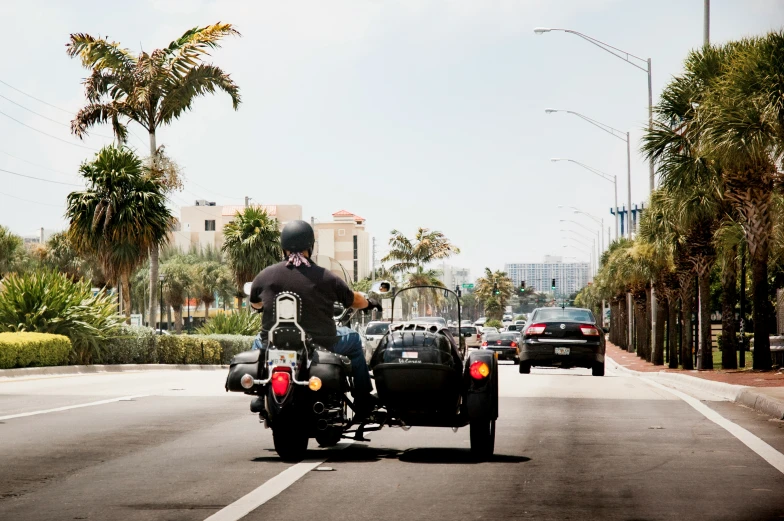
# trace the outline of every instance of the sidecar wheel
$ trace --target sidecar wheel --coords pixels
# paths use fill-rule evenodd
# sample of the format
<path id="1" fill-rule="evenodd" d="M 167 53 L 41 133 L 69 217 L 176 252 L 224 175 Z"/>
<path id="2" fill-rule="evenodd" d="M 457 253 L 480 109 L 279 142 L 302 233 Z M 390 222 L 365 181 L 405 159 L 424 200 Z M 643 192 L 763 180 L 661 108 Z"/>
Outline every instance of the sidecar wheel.
<path id="1" fill-rule="evenodd" d="M 477 459 L 483 461 L 488 459 L 492 456 L 494 451 L 495 431 L 495 420 L 474 420 L 470 422 L 470 431 L 471 453 Z"/>
<path id="2" fill-rule="evenodd" d="M 316 436 L 316 440 L 321 447 L 330 447 L 334 446 L 338 444 L 342 438 L 342 430 L 336 428 L 332 428 L 324 431 L 319 432 Z"/>
<path id="3" fill-rule="evenodd" d="M 280 458 L 286 462 L 298 462 L 305 458 L 307 452 L 308 442 L 308 436 L 302 429 L 287 423 L 272 426 L 274 447 Z"/>

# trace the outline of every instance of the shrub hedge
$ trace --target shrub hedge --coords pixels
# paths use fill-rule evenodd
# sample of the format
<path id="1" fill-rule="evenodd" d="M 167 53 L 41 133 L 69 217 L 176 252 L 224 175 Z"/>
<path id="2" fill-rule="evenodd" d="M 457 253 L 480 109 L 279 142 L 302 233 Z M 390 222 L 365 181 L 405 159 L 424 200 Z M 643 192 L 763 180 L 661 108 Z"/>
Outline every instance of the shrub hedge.
<path id="1" fill-rule="evenodd" d="M 47 366 L 64 365 L 69 359 L 72 349 L 71 342 L 68 337 L 62 335 L 30 332 L 5 332 L 0 334 L 0 369 L 34 366 Z"/>
<path id="2" fill-rule="evenodd" d="M 157 347 L 158 363 L 165 364 L 221 364 L 222 350 L 221 345 L 218 341 L 202 335 L 159 335 L 156 339 Z"/>
<path id="3" fill-rule="evenodd" d="M 221 346 L 221 364 L 229 364 L 232 358 L 238 353 L 250 350 L 256 337 L 254 336 L 232 335 L 208 335 L 207 338 L 217 341 Z"/>
<path id="4" fill-rule="evenodd" d="M 131 326 L 123 326 L 115 337 L 108 341 L 100 363 L 109 364 L 141 364 L 157 362 L 156 347 L 156 338 L 155 331 L 149 327 Z"/>

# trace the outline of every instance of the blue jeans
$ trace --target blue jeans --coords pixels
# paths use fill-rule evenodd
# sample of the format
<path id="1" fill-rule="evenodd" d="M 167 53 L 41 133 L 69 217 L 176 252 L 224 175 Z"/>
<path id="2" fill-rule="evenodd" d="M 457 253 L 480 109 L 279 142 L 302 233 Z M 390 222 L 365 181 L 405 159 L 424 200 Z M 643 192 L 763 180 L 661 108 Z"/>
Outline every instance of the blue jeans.
<path id="1" fill-rule="evenodd" d="M 350 359 L 352 366 L 355 391 L 355 395 L 368 395 L 372 390 L 372 385 L 359 333 L 345 326 L 339 326 L 337 329 L 338 341 L 331 351 L 337 354 L 344 355 Z M 253 350 L 266 348 L 261 339 L 261 335 L 257 335 L 252 347 Z"/>

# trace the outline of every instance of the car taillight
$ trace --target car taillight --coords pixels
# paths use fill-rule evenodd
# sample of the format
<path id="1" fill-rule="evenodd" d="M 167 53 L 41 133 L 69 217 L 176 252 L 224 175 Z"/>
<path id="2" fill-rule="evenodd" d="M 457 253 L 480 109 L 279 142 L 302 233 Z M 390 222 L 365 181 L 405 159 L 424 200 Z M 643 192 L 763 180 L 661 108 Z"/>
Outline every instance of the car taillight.
<path id="1" fill-rule="evenodd" d="M 490 374 L 490 369 L 488 365 L 484 362 L 480 361 L 476 361 L 470 365 L 470 374 L 473 379 L 480 380 L 485 378 Z"/>
<path id="2" fill-rule="evenodd" d="M 518 345 L 515 341 L 511 342 L 510 346 L 517 349 Z"/>
<path id="3" fill-rule="evenodd" d="M 485 342 L 482 342 L 482 346 L 484 347 L 488 345 L 487 341 L 483 341 Z"/>
<path id="4" fill-rule="evenodd" d="M 529 327 L 528 328 L 525 332 L 526 335 L 542 335 L 546 328 L 546 324 L 542 323 L 539 324 L 534 324 Z"/>
<path id="5" fill-rule="evenodd" d="M 272 389 L 274 394 L 279 397 L 285 396 L 287 393 L 289 388 L 291 376 L 289 372 L 291 368 L 282 368 L 273 372 L 271 383 Z"/>
<path id="6" fill-rule="evenodd" d="M 580 326 L 581 333 L 585 336 L 599 336 L 600 334 L 599 330 L 596 327 L 592 326 Z"/>
<path id="7" fill-rule="evenodd" d="M 480 341 L 481 339 L 481 333 L 477 333 L 476 338 L 477 341 Z"/>

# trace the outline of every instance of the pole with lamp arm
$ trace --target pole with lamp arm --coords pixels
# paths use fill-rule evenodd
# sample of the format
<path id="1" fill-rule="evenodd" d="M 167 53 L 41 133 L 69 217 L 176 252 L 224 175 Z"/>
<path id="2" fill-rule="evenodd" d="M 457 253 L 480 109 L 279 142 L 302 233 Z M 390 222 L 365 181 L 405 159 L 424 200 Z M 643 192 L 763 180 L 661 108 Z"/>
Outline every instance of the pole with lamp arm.
<path id="1" fill-rule="evenodd" d="M 652 93 L 652 63 L 650 58 L 643 58 L 617 48 L 599 40 L 574 30 L 562 28 L 555 28 L 537 27 L 533 31 L 539 35 L 550 32 L 564 32 L 572 34 L 581 38 L 631 65 L 647 74 L 648 98 L 648 113 L 649 131 L 652 130 L 652 116 L 653 112 Z M 655 187 L 653 158 L 649 163 L 649 186 L 651 193 Z"/>
<path id="2" fill-rule="evenodd" d="M 619 218 L 617 176 L 613 175 L 612 176 L 601 171 L 595 169 L 581 162 L 566 158 L 551 158 L 552 162 L 566 161 L 571 162 L 580 166 L 600 177 L 614 184 L 614 208 L 615 232 L 615 239 L 617 240 L 619 236 L 619 224 L 620 216 Z M 610 241 L 608 235 L 608 245 Z"/>

